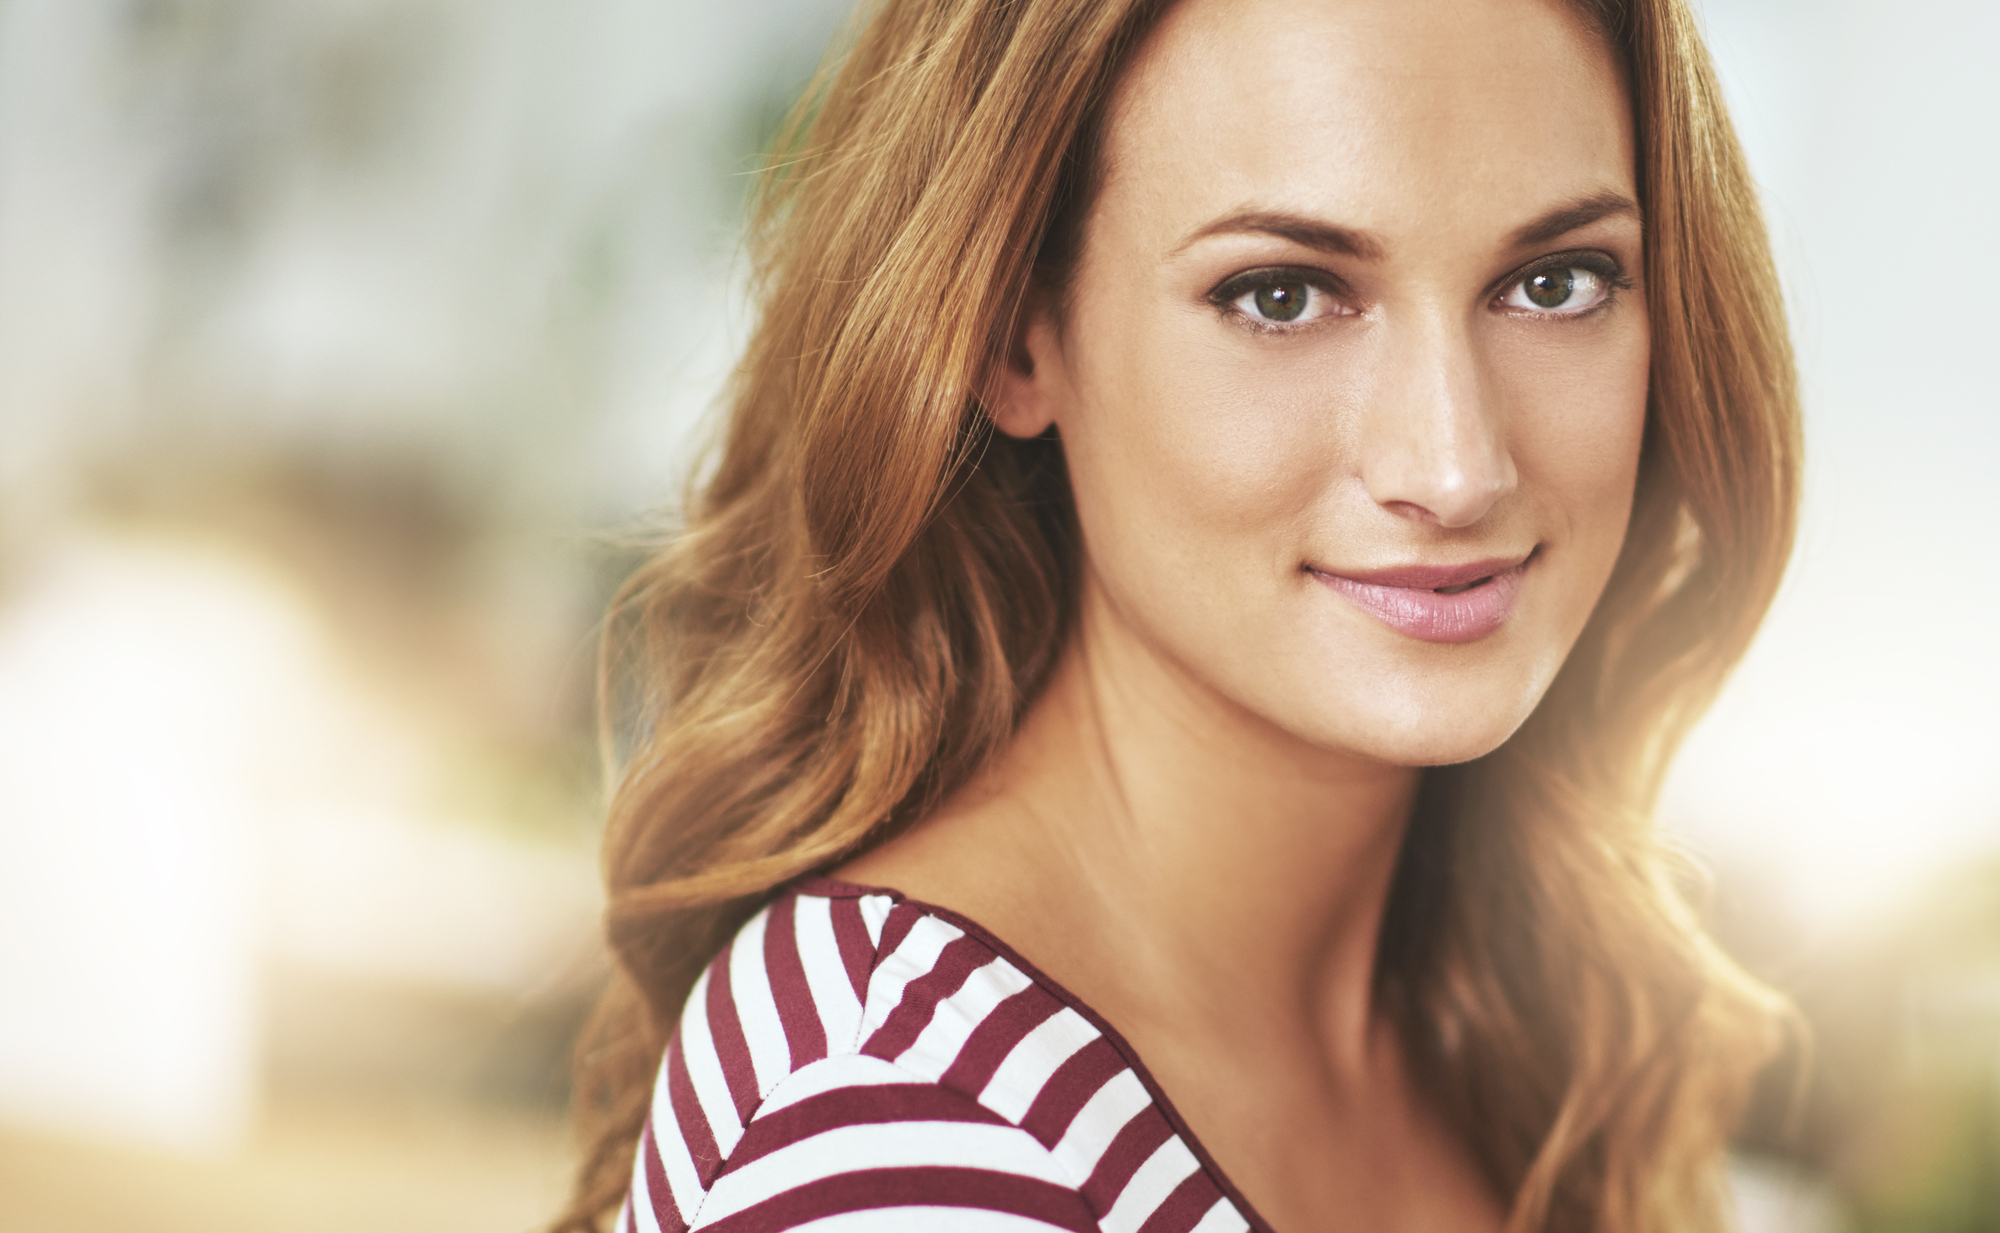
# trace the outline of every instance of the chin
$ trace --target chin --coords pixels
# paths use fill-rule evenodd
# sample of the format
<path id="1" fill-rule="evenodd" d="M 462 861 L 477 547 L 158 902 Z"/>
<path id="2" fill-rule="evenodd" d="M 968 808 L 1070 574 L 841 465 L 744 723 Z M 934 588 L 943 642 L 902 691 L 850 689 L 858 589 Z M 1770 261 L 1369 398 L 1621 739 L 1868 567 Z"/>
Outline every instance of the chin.
<path id="1" fill-rule="evenodd" d="M 1389 765 L 1414 768 L 1449 765 L 1474 760 L 1494 751 L 1519 727 L 1518 723 L 1502 728 L 1488 722 L 1457 724 L 1447 722 L 1430 722 L 1395 731 L 1378 730 L 1370 735 L 1378 739 L 1368 742 L 1338 742 L 1336 746 Z"/>
<path id="2" fill-rule="evenodd" d="M 1451 765 L 1480 758 L 1502 746 L 1527 719 L 1546 688 L 1525 683 L 1515 688 L 1481 688 L 1456 679 L 1414 691 L 1408 681 L 1343 691 L 1350 703 L 1334 714 L 1321 714 L 1309 733 L 1298 733 L 1315 744 L 1355 754 L 1390 765 L 1416 767 Z"/>

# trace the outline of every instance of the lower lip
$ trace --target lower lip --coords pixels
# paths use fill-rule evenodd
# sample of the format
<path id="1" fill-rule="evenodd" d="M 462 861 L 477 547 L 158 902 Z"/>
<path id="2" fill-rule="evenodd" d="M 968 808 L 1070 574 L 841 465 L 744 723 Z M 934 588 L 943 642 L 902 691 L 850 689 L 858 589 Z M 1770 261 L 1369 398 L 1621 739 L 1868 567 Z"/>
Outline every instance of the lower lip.
<path id="1" fill-rule="evenodd" d="M 1464 643 L 1484 638 L 1498 630 L 1513 612 L 1526 562 L 1454 595 L 1426 589 L 1383 585 L 1312 571 L 1316 578 L 1398 633 L 1423 641 L 1439 643 Z"/>

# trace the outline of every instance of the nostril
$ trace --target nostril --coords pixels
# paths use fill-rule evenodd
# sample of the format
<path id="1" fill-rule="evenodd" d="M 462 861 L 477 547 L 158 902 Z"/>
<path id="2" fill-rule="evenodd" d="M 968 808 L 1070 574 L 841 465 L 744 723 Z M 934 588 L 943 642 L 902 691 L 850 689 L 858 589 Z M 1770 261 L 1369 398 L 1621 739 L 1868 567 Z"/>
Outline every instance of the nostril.
<path id="1" fill-rule="evenodd" d="M 1435 523 L 1440 520 L 1435 513 L 1423 505 L 1403 500 L 1390 500 L 1381 503 L 1383 508 L 1399 517 L 1420 522 Z"/>

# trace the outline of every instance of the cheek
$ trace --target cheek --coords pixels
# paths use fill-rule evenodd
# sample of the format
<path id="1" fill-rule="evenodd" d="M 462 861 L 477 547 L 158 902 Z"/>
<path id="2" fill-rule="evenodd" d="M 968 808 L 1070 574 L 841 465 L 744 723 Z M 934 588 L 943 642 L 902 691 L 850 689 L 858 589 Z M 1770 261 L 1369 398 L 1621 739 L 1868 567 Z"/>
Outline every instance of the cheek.
<path id="1" fill-rule="evenodd" d="M 1497 365 L 1507 385 L 1509 445 L 1525 491 L 1543 506 L 1570 539 L 1616 556 L 1636 479 L 1649 381 L 1649 349 L 1644 316 L 1636 313 L 1600 337 L 1520 346 Z"/>
<path id="2" fill-rule="evenodd" d="M 1308 382 L 1275 378 L 1268 363 L 1252 368 L 1202 336 L 1204 330 L 1167 328 L 1125 341 L 1115 362 L 1094 366 L 1063 429 L 1081 516 L 1087 536 L 1187 567 L 1220 568 L 1235 574 L 1269 567 L 1310 521 L 1337 460 L 1337 433 L 1330 430 L 1328 408 L 1303 394 Z M 1212 332 L 1212 318 L 1199 322 Z"/>

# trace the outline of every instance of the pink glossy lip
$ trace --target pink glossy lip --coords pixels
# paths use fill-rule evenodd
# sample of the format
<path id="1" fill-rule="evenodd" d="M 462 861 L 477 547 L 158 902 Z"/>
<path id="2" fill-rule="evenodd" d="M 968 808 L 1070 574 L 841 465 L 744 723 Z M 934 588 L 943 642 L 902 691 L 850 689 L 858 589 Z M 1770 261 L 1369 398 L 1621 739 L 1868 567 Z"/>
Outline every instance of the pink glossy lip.
<path id="1" fill-rule="evenodd" d="M 1500 628 L 1512 612 L 1518 596 L 1520 579 L 1533 554 L 1521 557 L 1493 559 L 1451 566 L 1415 566 L 1363 573 L 1335 574 L 1308 566 L 1308 572 L 1371 615 L 1402 634 L 1427 642 L 1460 643 L 1484 638 Z"/>

